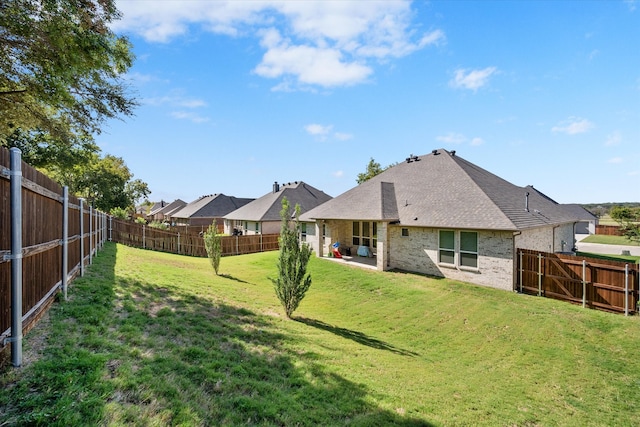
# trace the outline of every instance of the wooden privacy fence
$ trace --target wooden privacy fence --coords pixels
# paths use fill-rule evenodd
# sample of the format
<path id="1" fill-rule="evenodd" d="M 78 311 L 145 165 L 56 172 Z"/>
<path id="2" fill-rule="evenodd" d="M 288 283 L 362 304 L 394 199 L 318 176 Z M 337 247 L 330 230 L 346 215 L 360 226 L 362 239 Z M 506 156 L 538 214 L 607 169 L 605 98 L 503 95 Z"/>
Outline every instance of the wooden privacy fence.
<path id="1" fill-rule="evenodd" d="M 85 265 L 90 264 L 95 253 L 103 245 L 106 235 L 106 215 L 86 206 L 82 199 L 67 195 L 69 191 L 22 161 L 20 150 L 0 148 L 0 270 L 0 351 L 4 352 L 7 344 L 11 343 L 11 357 L 14 366 L 22 366 L 22 335 L 30 329 L 51 304 L 57 292 L 62 291 L 66 299 L 67 284 L 79 274 L 84 275 Z"/>
<path id="2" fill-rule="evenodd" d="M 207 257 L 203 237 L 198 234 L 167 231 L 131 222 L 109 217 L 108 226 L 108 240 L 130 246 L 178 254 L 202 257 Z M 279 246 L 278 239 L 280 234 L 228 236 L 222 236 L 222 256 L 228 256 L 278 250 Z"/>
<path id="3" fill-rule="evenodd" d="M 600 235 L 623 236 L 623 232 L 621 231 L 620 226 L 598 225 L 596 225 L 595 234 Z"/>
<path id="4" fill-rule="evenodd" d="M 601 310 L 631 314 L 638 309 L 640 269 L 638 265 L 616 261 L 574 256 L 565 254 L 548 253 L 523 249 L 517 249 L 518 269 L 517 286 L 521 292 L 563 300 Z"/>

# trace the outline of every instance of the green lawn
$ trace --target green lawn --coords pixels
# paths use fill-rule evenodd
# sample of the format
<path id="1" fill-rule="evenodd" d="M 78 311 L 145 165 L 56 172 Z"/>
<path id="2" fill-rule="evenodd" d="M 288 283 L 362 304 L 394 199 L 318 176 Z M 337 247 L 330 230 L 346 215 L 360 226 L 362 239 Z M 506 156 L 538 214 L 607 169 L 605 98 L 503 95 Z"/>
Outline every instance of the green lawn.
<path id="1" fill-rule="evenodd" d="M 582 242 L 589 243 L 594 243 L 614 245 L 640 246 L 640 242 L 630 240 L 623 236 L 598 235 L 590 235 L 581 240 Z"/>
<path id="2" fill-rule="evenodd" d="M 53 305 L 49 321 L 33 330 L 25 339 L 25 355 L 41 355 L 21 369 L 9 368 L 3 372 L 0 399 L 0 425 L 207 426 L 227 425 L 302 426 L 332 425 L 367 426 L 417 426 L 440 425 L 533 426 L 567 425 L 640 426 L 640 357 L 640 319 L 590 310 L 562 302 L 403 273 L 381 273 L 341 265 L 327 260 L 313 259 L 310 268 L 314 283 L 292 320 L 286 319 L 268 278 L 275 275 L 276 252 L 223 258 L 218 277 L 205 259 L 178 256 L 107 244 L 84 278 L 78 278 L 70 289 L 71 300 Z"/>

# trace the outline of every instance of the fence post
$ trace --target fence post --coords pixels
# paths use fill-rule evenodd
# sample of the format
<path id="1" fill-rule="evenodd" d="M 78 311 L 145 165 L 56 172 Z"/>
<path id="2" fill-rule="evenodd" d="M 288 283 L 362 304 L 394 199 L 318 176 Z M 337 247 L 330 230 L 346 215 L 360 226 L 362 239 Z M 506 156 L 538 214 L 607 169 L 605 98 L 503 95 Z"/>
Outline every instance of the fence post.
<path id="1" fill-rule="evenodd" d="M 240 254 L 239 253 L 239 236 L 236 235 L 236 255 Z"/>
<path id="2" fill-rule="evenodd" d="M 93 260 L 93 217 L 94 215 L 93 210 L 93 206 L 90 206 L 89 209 L 89 265 L 91 265 Z"/>
<path id="3" fill-rule="evenodd" d="M 177 253 L 180 254 L 180 234 L 178 231 L 177 236 Z"/>
<path id="4" fill-rule="evenodd" d="M 67 297 L 68 279 L 68 186 L 63 186 L 63 214 L 62 247 L 62 282 L 64 299 L 65 301 L 69 298 Z"/>
<path id="5" fill-rule="evenodd" d="M 145 224 L 143 224 L 142 227 L 143 234 L 142 237 L 142 241 L 143 249 L 146 249 L 146 243 L 145 228 Z"/>
<path id="6" fill-rule="evenodd" d="M 84 250 L 84 199 L 80 198 L 79 200 L 80 206 L 80 255 L 81 253 L 80 260 L 80 274 L 82 278 L 85 275 L 84 257 L 85 259 Z"/>
<path id="7" fill-rule="evenodd" d="M 519 253 L 519 264 L 520 268 L 519 271 L 519 275 L 520 293 L 523 293 L 523 253 L 521 250 Z"/>
<path id="8" fill-rule="evenodd" d="M 539 253 L 538 256 L 538 296 L 542 296 L 542 254 Z"/>
<path id="9" fill-rule="evenodd" d="M 111 241 L 112 241 L 112 221 L 113 217 L 111 216 L 109 216 L 109 227 L 108 240 Z"/>
<path id="10" fill-rule="evenodd" d="M 22 275 L 22 186 L 21 151 L 17 148 L 10 148 L 10 189 L 11 211 L 11 253 L 10 257 L 11 263 L 11 337 L 9 340 L 11 343 L 12 365 L 19 368 L 22 364 Z"/>
<path id="11" fill-rule="evenodd" d="M 586 260 L 582 260 L 582 280 L 583 290 L 582 307 L 585 308 L 586 306 Z"/>
<path id="12" fill-rule="evenodd" d="M 629 309 L 628 305 L 629 287 L 629 264 L 625 264 L 625 303 L 624 308 L 625 316 L 628 316 Z"/>

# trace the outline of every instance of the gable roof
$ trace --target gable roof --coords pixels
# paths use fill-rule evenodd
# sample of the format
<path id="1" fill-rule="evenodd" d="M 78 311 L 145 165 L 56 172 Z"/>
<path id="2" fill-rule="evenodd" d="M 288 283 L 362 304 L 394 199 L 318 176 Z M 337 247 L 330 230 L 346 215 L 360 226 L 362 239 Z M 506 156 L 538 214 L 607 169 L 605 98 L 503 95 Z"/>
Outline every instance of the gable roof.
<path id="1" fill-rule="evenodd" d="M 254 200 L 249 198 L 238 198 L 221 194 L 216 194 L 203 196 L 185 206 L 172 214 L 172 218 L 221 218 L 230 212 L 235 210 Z"/>
<path id="2" fill-rule="evenodd" d="M 172 202 L 168 204 L 164 200 L 159 203 L 155 204 L 159 206 L 154 206 L 149 212 L 149 217 L 154 215 L 159 214 L 169 215 L 169 213 L 181 208 L 187 204 L 184 200 L 177 199 Z"/>
<path id="3" fill-rule="evenodd" d="M 326 203 L 301 216 L 301 220 L 318 219 L 364 220 L 393 222 L 408 226 L 475 229 L 504 230 L 514 231 L 554 224 L 559 224 L 576 221 L 575 215 L 531 186 L 519 187 L 455 155 L 455 151 L 449 152 L 440 148 L 427 155 L 411 157 Z"/>
<path id="4" fill-rule="evenodd" d="M 598 219 L 595 215 L 582 206 L 578 204 L 566 204 L 562 205 L 567 209 L 581 221 L 594 221 Z"/>
<path id="5" fill-rule="evenodd" d="M 276 183 L 272 192 L 268 193 L 248 204 L 226 215 L 224 219 L 264 222 L 262 221 L 280 221 L 280 212 L 282 209 L 282 198 L 286 196 L 292 208 L 297 204 L 300 205 L 301 214 L 314 208 L 331 199 L 332 197 L 308 184 L 301 181 L 296 182 L 284 184 L 280 186 Z"/>

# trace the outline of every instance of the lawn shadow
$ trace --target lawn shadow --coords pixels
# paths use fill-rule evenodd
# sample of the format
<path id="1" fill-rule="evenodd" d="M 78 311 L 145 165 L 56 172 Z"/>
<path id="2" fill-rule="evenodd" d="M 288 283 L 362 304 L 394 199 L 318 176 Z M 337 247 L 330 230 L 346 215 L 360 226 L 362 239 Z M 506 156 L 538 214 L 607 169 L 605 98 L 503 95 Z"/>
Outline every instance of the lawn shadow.
<path id="1" fill-rule="evenodd" d="M 225 274 L 219 274 L 219 278 L 220 277 L 231 280 L 241 283 L 247 284 L 254 285 L 254 284 L 238 278 L 229 274 Z"/>
<path id="2" fill-rule="evenodd" d="M 330 325 L 324 322 L 318 320 L 301 317 L 295 317 L 294 320 L 305 324 L 309 326 L 330 332 L 334 334 L 372 348 L 393 352 L 393 353 L 405 356 L 418 356 L 419 354 L 408 350 L 400 349 L 390 344 L 367 335 L 361 332 L 356 331 L 336 326 Z"/>

